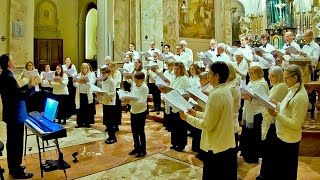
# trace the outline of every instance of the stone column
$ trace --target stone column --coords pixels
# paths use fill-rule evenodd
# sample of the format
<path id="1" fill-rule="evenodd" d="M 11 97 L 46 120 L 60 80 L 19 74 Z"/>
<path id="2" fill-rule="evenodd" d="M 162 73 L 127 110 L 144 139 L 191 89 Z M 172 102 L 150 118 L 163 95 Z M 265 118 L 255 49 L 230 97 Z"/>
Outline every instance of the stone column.
<path id="1" fill-rule="evenodd" d="M 107 56 L 111 56 L 109 57 L 113 58 L 113 42 L 114 22 L 114 0 L 107 0 L 109 1 L 103 0 L 99 0 L 97 1 L 98 21 L 98 40 L 97 38 L 98 46 L 98 56 L 97 61 L 98 65 L 103 65 L 104 63 L 104 58 Z"/>
<path id="2" fill-rule="evenodd" d="M 9 37 L 9 53 L 12 54 L 16 61 L 16 67 L 24 67 L 27 61 L 33 61 L 34 57 L 34 0 L 23 0 L 25 1 L 17 0 L 11 0 L 10 9 L 10 28 Z"/>
<path id="3" fill-rule="evenodd" d="M 174 52 L 175 52 L 175 46 L 176 46 L 178 42 L 179 32 L 179 26 L 178 15 L 179 13 L 178 0 L 163 0 L 163 39 L 164 45 L 168 43 L 171 47 L 171 51 Z"/>
<path id="4" fill-rule="evenodd" d="M 216 0 L 215 3 L 215 17 L 222 17 L 220 18 L 215 18 L 215 37 L 218 42 L 221 42 L 232 45 L 232 29 L 231 10 L 231 0 Z"/>

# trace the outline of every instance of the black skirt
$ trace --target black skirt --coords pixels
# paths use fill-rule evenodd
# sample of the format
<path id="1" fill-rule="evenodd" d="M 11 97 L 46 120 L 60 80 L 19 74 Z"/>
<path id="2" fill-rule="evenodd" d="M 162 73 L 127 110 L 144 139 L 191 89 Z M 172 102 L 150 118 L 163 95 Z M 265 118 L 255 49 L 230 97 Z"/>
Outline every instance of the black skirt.
<path id="1" fill-rule="evenodd" d="M 94 124 L 94 110 L 92 104 L 93 106 L 94 102 L 89 104 L 87 94 L 81 94 L 80 92 L 80 107 L 81 108 L 77 109 L 77 124 L 80 125 L 85 125 Z"/>

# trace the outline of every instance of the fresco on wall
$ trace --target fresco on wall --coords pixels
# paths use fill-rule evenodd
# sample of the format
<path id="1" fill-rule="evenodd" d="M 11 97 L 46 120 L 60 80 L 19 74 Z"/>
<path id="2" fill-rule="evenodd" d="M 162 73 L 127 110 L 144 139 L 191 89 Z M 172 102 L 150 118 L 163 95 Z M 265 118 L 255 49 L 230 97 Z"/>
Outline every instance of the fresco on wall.
<path id="1" fill-rule="evenodd" d="M 215 31 L 214 5 L 214 0 L 187 0 L 183 2 L 185 2 L 188 8 L 186 12 L 184 13 L 179 9 L 179 36 L 182 37 L 188 38 L 207 39 L 214 37 Z M 179 7 L 181 7 L 183 0 L 179 1 Z"/>

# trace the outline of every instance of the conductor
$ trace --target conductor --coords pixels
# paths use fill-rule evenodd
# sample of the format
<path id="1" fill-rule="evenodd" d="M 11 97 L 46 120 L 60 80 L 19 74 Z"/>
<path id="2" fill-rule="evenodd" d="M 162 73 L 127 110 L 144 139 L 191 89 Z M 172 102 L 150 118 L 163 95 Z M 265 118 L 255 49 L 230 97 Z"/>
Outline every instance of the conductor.
<path id="1" fill-rule="evenodd" d="M 23 146 L 24 124 L 24 118 L 26 114 L 26 109 L 24 101 L 26 97 L 31 95 L 34 90 L 33 86 L 40 81 L 36 78 L 30 78 L 29 83 L 23 87 L 19 87 L 13 75 L 13 72 L 15 68 L 15 61 L 11 55 L 7 54 L 0 55 L 0 64 L 2 71 L 0 78 L 0 92 L 2 99 L 3 108 L 2 112 L 3 112 L 2 120 L 6 123 L 7 127 L 7 141 L 6 145 L 7 151 L 7 161 L 8 165 L 9 173 L 14 179 L 28 179 L 33 177 L 33 174 L 24 172 L 25 166 L 21 166 L 23 153 Z"/>

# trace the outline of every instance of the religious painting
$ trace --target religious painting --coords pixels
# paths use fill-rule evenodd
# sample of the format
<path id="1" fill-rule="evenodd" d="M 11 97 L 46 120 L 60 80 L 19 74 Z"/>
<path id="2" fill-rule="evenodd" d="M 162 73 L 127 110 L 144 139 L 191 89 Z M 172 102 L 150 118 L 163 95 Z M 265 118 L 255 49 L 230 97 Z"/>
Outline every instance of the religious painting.
<path id="1" fill-rule="evenodd" d="M 239 0 L 232 0 L 231 2 L 231 6 L 232 30 L 232 43 L 233 45 L 237 44 L 241 44 L 240 43 L 239 35 L 241 34 L 240 26 L 240 23 L 241 15 L 246 13 L 243 5 Z"/>
<path id="2" fill-rule="evenodd" d="M 17 22 L 13 22 L 12 27 L 12 36 L 15 37 L 23 37 L 24 32 L 23 23 L 18 21 Z"/>
<path id="3" fill-rule="evenodd" d="M 206 39 L 210 39 L 214 37 L 215 35 L 215 28 L 214 5 L 214 0 L 190 0 L 182 1 L 183 0 L 179 1 L 179 35 L 180 37 L 189 38 Z M 184 4 L 186 6 L 183 6 L 188 8 L 184 11 L 181 8 Z"/>

